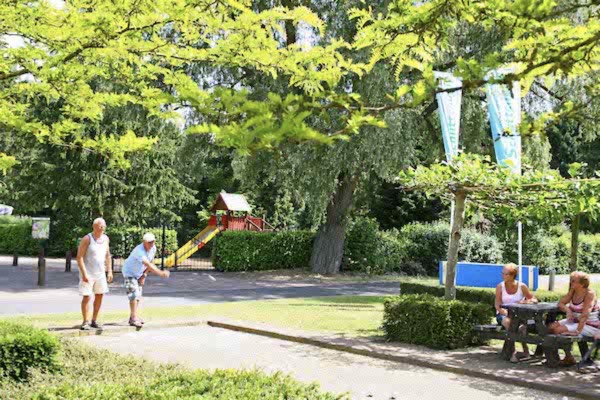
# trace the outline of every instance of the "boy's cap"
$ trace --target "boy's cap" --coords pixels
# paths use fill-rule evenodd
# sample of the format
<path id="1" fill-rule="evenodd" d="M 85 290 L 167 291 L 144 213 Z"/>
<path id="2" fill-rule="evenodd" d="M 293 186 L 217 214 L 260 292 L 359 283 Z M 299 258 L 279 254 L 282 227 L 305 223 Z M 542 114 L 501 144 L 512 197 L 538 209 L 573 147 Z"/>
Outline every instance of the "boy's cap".
<path id="1" fill-rule="evenodd" d="M 154 242 L 156 239 L 154 234 L 149 232 L 143 235 L 143 241 L 146 242 Z"/>

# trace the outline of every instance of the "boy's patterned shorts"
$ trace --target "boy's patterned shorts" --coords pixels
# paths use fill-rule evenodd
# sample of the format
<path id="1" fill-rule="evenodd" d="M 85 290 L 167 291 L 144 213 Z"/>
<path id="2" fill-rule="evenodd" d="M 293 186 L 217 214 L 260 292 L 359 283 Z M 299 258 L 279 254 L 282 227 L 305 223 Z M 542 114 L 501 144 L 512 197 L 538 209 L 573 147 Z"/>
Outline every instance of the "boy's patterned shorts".
<path id="1" fill-rule="evenodd" d="M 142 295 L 142 288 L 139 284 L 137 279 L 133 277 L 125 277 L 124 285 L 129 301 L 141 299 Z"/>

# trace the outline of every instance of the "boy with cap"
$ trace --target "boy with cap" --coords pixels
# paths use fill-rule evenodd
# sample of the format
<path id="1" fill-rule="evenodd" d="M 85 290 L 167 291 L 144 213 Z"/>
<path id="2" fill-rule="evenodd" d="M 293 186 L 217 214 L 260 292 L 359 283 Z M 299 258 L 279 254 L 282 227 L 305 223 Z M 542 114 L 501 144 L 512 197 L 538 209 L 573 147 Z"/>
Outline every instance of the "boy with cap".
<path id="1" fill-rule="evenodd" d="M 148 271 L 162 277 L 168 278 L 170 274 L 168 271 L 160 271 L 153 263 L 156 252 L 155 241 L 155 235 L 151 233 L 145 233 L 143 236 L 143 243 L 135 247 L 125 262 L 122 271 L 125 282 L 124 285 L 126 289 L 130 305 L 130 314 L 129 325 L 140 328 L 144 322 L 137 317 L 137 311 L 142 295 L 142 290 Z"/>

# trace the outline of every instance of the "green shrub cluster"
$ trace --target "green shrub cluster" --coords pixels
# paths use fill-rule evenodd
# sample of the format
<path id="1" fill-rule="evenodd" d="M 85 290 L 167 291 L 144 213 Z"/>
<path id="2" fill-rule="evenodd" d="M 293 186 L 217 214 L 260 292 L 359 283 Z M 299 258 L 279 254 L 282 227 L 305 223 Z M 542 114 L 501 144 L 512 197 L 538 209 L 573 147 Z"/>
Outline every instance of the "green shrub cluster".
<path id="1" fill-rule="evenodd" d="M 113 256 L 126 258 L 135 247 L 141 243 L 144 233 L 149 232 L 153 233 L 156 237 L 156 247 L 158 251 L 157 258 L 162 248 L 162 228 L 126 227 L 117 226 L 113 227 L 108 226 L 106 233 L 110 239 L 111 252 Z M 177 234 L 175 230 L 165 229 L 165 251 L 168 255 L 177 250 L 178 246 L 177 239 Z M 86 233 L 82 233 L 80 238 Z"/>
<path id="2" fill-rule="evenodd" d="M 42 243 L 38 240 L 32 239 L 31 235 L 32 227 L 31 220 L 19 223 L 0 224 L 0 254 L 12 254 L 16 251 L 22 255 L 33 255 L 37 254 Z"/>
<path id="3" fill-rule="evenodd" d="M 317 385 L 300 383 L 288 376 L 278 373 L 271 376 L 259 371 L 230 370 L 226 371 L 190 371 L 179 365 L 154 363 L 143 358 L 120 355 L 109 351 L 96 349 L 74 339 L 62 339 L 61 374 L 49 374 L 33 369 L 30 381 L 20 383 L 11 381 L 0 382 L 0 399 L 75 400 L 130 400 L 213 399 L 312 399 L 319 400 L 348 399 L 344 396 L 340 396 L 320 391 Z"/>
<path id="4" fill-rule="evenodd" d="M 225 231 L 218 236 L 213 246 L 214 252 L 213 262 L 216 268 L 221 271 L 239 271 L 306 268 L 309 264 L 312 248 L 314 233 L 307 231 L 255 232 L 246 231 Z"/>
<path id="5" fill-rule="evenodd" d="M 16 248 L 20 255 L 37 255 L 41 245 L 40 241 L 31 238 L 31 219 L 25 219 L 18 223 L 0 224 L 0 253 L 7 254 L 12 254 Z M 134 247 L 141 243 L 143 234 L 147 232 L 153 232 L 157 238 L 156 247 L 160 251 L 162 244 L 162 228 L 129 227 L 121 226 L 109 226 L 106 232 L 111 241 L 111 253 L 117 257 L 127 257 Z M 69 250 L 76 250 L 82 237 L 91 231 L 91 228 L 77 228 L 67 234 L 63 232 L 63 237 L 58 237 L 51 233 L 49 248 L 49 255 L 62 256 Z M 165 231 L 166 247 L 165 251 L 169 254 L 178 248 L 177 235 L 175 230 L 168 229 Z"/>
<path id="6" fill-rule="evenodd" d="M 484 304 L 494 307 L 495 301 L 495 288 L 474 288 L 458 287 L 456 290 L 456 299 L 461 301 Z M 409 282 L 400 282 L 400 292 L 402 295 L 423 294 L 427 294 L 439 298 L 443 298 L 445 294 L 445 288 L 436 284 L 435 286 L 421 283 Z M 563 294 L 551 292 L 533 292 L 540 302 L 555 302 L 559 301 Z"/>
<path id="7" fill-rule="evenodd" d="M 526 243 L 527 257 L 531 263 L 540 267 L 540 274 L 548 274 L 552 267 L 558 274 L 566 274 L 570 272 L 569 268 L 571 245 L 571 237 L 570 232 L 557 237 L 552 237 L 541 234 L 536 234 Z M 579 234 L 578 261 L 578 270 L 594 273 L 600 273 L 600 234 Z"/>
<path id="8" fill-rule="evenodd" d="M 55 369 L 58 365 L 58 353 L 60 349 L 60 345 L 58 339 L 46 331 L 29 326 L 0 321 L 0 375 L 15 380 L 26 380 L 29 376 L 30 368 L 37 368 L 47 371 Z"/>
<path id="9" fill-rule="evenodd" d="M 404 273 L 408 275 L 437 275 L 439 260 L 446 260 L 449 232 L 449 225 L 442 223 L 417 223 L 404 226 L 400 231 L 392 230 L 385 232 L 380 231 L 378 223 L 373 219 L 360 217 L 351 222 L 348 231 L 345 249 L 344 262 L 344 269 L 379 274 L 389 272 Z M 459 256 L 461 260 L 488 263 L 496 263 L 502 260 L 502 247 L 498 239 L 493 236 L 487 236 L 470 229 L 464 229 L 462 237 Z"/>
<path id="10" fill-rule="evenodd" d="M 392 297 L 384 302 L 384 314 L 382 327 L 388 340 L 421 345 L 437 349 L 452 349 L 481 344 L 480 340 L 473 329 L 474 324 L 489 324 L 494 314 L 492 309 L 485 304 L 466 302 L 455 300 L 450 302 L 428 294 L 416 294 Z"/>
<path id="11" fill-rule="evenodd" d="M 332 400 L 341 398 L 333 394 L 321 392 L 316 384 L 308 385 L 300 383 L 288 376 L 278 373 L 270 375 L 257 371 L 217 370 L 213 372 L 200 370 L 195 372 L 183 372 L 173 376 L 158 377 L 144 386 L 135 381 L 120 384 L 108 383 L 91 385 L 73 384 L 65 384 L 48 388 L 33 395 L 31 400 L 47 400 L 51 399 L 72 400 L 145 400 L 192 399 L 259 399 L 264 400 L 297 399 Z"/>

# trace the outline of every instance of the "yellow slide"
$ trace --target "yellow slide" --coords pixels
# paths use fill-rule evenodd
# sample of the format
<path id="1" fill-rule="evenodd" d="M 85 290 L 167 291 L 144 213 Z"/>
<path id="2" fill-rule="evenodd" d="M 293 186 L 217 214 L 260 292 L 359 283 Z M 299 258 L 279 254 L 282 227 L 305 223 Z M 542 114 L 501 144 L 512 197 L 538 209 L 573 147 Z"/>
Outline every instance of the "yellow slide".
<path id="1" fill-rule="evenodd" d="M 198 249 L 203 247 L 207 243 L 219 232 L 219 228 L 216 226 L 209 226 L 204 229 L 165 260 L 165 266 L 169 268 L 174 266 L 176 259 L 178 265 L 195 253 Z"/>

